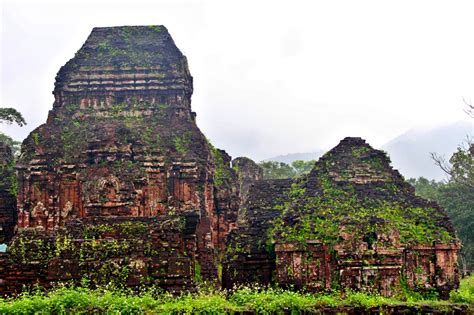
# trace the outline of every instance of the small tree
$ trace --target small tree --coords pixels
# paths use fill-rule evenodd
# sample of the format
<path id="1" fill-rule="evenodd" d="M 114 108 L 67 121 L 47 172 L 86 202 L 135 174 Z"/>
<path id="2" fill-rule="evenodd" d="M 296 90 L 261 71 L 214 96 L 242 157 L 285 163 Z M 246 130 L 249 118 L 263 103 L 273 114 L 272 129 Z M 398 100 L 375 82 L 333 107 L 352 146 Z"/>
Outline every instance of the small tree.
<path id="1" fill-rule="evenodd" d="M 27 125 L 25 120 L 20 112 L 13 108 L 0 108 L 0 123 L 12 124 L 14 123 L 20 126 Z M 12 138 L 5 134 L 0 131 L 0 142 L 8 144 L 12 149 L 14 156 L 18 155 L 20 151 L 20 147 L 21 143 L 12 139 Z"/>

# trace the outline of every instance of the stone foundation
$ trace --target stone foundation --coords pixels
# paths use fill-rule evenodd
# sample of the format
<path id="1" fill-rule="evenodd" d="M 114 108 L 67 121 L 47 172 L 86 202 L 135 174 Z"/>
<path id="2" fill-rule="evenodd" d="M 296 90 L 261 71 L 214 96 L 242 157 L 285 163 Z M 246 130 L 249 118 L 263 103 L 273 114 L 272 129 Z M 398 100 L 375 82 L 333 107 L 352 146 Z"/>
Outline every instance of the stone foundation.
<path id="1" fill-rule="evenodd" d="M 401 278 L 406 279 L 406 285 L 414 290 L 423 292 L 432 289 L 439 293 L 443 298 L 447 298 L 458 282 L 458 272 L 455 268 L 460 245 L 456 243 L 447 245 L 441 244 L 435 244 L 430 247 L 422 247 L 402 248 L 394 250 L 379 250 L 375 253 L 367 253 L 358 257 L 335 250 L 330 251 L 330 247 L 315 241 L 308 241 L 306 246 L 296 243 L 277 243 L 275 247 L 276 257 L 276 283 L 283 285 L 311 291 L 323 291 L 338 287 L 345 289 L 362 290 L 374 290 L 387 297 L 395 295 L 402 285 Z"/>

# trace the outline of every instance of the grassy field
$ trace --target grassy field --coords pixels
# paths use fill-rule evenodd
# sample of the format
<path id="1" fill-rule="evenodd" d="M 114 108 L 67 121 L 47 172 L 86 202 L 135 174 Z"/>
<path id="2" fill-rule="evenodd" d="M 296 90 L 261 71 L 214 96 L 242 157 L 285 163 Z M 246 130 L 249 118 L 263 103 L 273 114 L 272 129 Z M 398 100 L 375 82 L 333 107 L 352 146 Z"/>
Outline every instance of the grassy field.
<path id="1" fill-rule="evenodd" d="M 469 312 L 474 312 L 474 276 L 462 280 L 460 290 L 453 291 L 449 301 L 442 301 L 434 299 L 425 299 L 419 295 L 406 293 L 396 298 L 385 298 L 378 295 L 359 292 L 332 293 L 320 294 L 299 293 L 286 290 L 271 288 L 241 287 L 229 292 L 203 288 L 194 294 L 184 294 L 178 297 L 153 289 L 149 289 L 140 293 L 133 293 L 121 290 L 112 290 L 104 288 L 95 290 L 79 287 L 64 287 L 53 290 L 46 293 L 40 290 L 34 290 L 11 299 L 0 299 L 0 314 L 54 314 L 77 313 L 88 314 L 92 313 L 123 314 L 191 314 L 197 313 L 214 314 L 253 312 L 260 314 L 273 314 L 324 313 L 330 311 L 338 311 L 343 312 L 356 308 L 358 312 L 369 311 L 373 312 L 379 310 L 384 313 L 392 306 L 405 306 L 411 310 L 422 312 L 426 307 L 449 313 L 453 307 L 469 308 Z"/>

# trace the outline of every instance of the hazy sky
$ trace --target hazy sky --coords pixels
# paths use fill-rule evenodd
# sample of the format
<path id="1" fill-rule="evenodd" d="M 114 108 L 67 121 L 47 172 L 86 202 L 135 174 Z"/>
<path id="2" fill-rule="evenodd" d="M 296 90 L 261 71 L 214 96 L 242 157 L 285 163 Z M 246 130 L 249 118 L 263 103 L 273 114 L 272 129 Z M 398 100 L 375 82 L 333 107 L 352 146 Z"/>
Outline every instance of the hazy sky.
<path id="1" fill-rule="evenodd" d="M 45 121 L 53 102 L 52 91 L 56 72 L 81 46 L 94 26 L 104 26 L 157 24 L 166 26 L 180 49 L 187 56 L 195 85 L 192 106 L 197 113 L 198 125 L 211 141 L 234 156 L 246 155 L 258 160 L 278 154 L 309 151 L 331 147 L 345 136 L 362 136 L 377 148 L 407 129 L 420 125 L 434 125 L 469 119 L 463 112 L 463 98 L 474 99 L 474 1 L 353 1 L 197 1 L 85 1 L 16 1 L 1 1 L 1 106 L 15 107 L 23 113 L 28 123 L 27 128 L 1 127 L 5 132 L 21 140 L 34 128 Z"/>

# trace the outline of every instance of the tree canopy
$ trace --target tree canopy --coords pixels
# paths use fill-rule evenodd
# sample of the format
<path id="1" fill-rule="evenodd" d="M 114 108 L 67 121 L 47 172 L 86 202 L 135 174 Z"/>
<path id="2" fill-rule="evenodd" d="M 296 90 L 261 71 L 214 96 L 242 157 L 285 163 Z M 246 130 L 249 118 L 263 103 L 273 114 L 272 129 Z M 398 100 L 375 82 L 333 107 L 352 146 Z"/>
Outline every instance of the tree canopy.
<path id="1" fill-rule="evenodd" d="M 263 170 L 263 175 L 264 179 L 279 179 L 292 178 L 304 174 L 309 173 L 313 167 L 316 161 L 314 160 L 306 161 L 300 160 L 296 160 L 291 163 L 291 165 L 282 162 L 274 161 L 263 161 L 258 164 Z"/>
<path id="2" fill-rule="evenodd" d="M 0 108 L 0 123 L 15 124 L 22 126 L 27 125 L 25 120 L 20 112 L 13 108 Z M 15 140 L 10 137 L 4 133 L 0 132 L 0 142 L 8 144 L 12 149 L 14 156 L 18 155 L 20 151 L 21 142 Z"/>
<path id="3" fill-rule="evenodd" d="M 16 110 L 17 109 L 11 108 L 0 108 L 0 122 L 10 124 L 14 123 L 20 126 L 22 126 L 26 125 L 26 122 L 21 113 Z"/>

